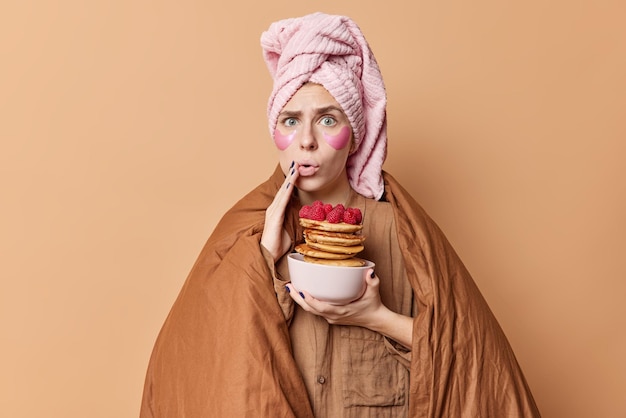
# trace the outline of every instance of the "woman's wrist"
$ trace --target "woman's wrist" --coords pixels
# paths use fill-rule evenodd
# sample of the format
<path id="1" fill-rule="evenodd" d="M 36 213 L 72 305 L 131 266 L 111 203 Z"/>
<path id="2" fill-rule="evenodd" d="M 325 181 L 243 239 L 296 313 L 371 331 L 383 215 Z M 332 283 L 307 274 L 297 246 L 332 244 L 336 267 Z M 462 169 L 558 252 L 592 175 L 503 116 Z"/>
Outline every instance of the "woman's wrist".
<path id="1" fill-rule="evenodd" d="M 413 318 L 399 314 L 389 309 L 382 304 L 378 311 L 374 316 L 368 328 L 373 331 L 377 332 L 390 339 L 391 339 L 405 347 L 410 349 L 412 344 L 413 324 Z"/>

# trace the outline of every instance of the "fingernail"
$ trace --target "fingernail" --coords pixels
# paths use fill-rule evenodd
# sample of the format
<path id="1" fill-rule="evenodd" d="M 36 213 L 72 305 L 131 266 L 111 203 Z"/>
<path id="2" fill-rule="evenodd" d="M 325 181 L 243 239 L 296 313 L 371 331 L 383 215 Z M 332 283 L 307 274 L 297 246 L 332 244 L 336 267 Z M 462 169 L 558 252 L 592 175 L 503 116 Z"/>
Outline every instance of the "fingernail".
<path id="1" fill-rule="evenodd" d="M 295 161 L 292 161 L 290 167 L 291 168 L 293 168 L 295 163 Z"/>
<path id="2" fill-rule="evenodd" d="M 290 294 L 290 288 L 287 286 L 285 286 L 285 288 L 288 294 L 289 292 Z"/>
<path id="3" fill-rule="evenodd" d="M 290 174 L 293 175 L 295 173 L 295 169 L 292 169 Z"/>
<path id="4" fill-rule="evenodd" d="M 286 189 L 288 189 L 291 183 L 290 182 L 286 185 Z"/>
<path id="5" fill-rule="evenodd" d="M 373 269 L 370 275 L 371 278 L 374 278 L 375 277 L 375 273 Z"/>
<path id="6" fill-rule="evenodd" d="M 301 292 L 299 292 L 299 295 L 302 296 L 300 297 L 304 299 L 305 297 L 305 295 Z"/>

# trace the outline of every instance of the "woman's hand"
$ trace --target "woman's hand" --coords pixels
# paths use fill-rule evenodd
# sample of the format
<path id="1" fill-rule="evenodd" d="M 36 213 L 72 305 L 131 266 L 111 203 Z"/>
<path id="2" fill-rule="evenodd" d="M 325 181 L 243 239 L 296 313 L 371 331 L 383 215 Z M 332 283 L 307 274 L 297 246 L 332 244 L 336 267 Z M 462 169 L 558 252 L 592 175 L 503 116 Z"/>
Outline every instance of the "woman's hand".
<path id="1" fill-rule="evenodd" d="M 366 288 L 364 294 L 358 299 L 345 305 L 336 305 L 316 299 L 306 292 L 300 292 L 293 288 L 291 283 L 286 285 L 292 299 L 306 311 L 324 318 L 329 324 L 360 326 L 382 334 L 407 347 L 411 348 L 412 338 L 413 318 L 398 314 L 388 309 L 382 302 L 380 296 L 380 279 L 375 275 L 374 270 L 370 269 L 365 272 Z"/>
<path id="2" fill-rule="evenodd" d="M 272 254 L 275 262 L 287 252 L 291 245 L 291 238 L 283 226 L 286 207 L 289 201 L 295 186 L 295 182 L 299 176 L 297 164 L 293 162 L 283 184 L 276 194 L 274 199 L 266 210 L 264 229 L 261 240 L 261 244 Z"/>
<path id="3" fill-rule="evenodd" d="M 382 309 L 386 309 L 381 302 L 379 288 L 380 282 L 379 278 L 375 275 L 373 268 L 365 271 L 366 288 L 363 294 L 359 299 L 344 305 L 338 305 L 326 302 L 316 299 L 305 291 L 300 293 L 290 284 L 286 285 L 289 289 L 291 297 L 306 311 L 325 318 L 330 324 L 343 325 L 363 326 L 367 328 L 374 322 L 376 317 Z"/>

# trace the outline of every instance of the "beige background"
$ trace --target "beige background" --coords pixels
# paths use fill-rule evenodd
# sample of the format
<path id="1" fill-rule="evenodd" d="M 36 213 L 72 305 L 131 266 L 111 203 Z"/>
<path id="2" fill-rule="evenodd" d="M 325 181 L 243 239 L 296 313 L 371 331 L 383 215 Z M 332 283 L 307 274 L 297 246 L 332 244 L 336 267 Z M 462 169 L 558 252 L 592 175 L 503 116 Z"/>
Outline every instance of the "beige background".
<path id="1" fill-rule="evenodd" d="M 265 122 L 265 103 L 271 85 L 259 49 L 259 34 L 274 20 L 320 10 L 353 16 L 368 37 L 386 78 L 389 97 L 389 157 L 385 168 L 401 180 L 441 226 L 469 268 L 508 335 L 545 417 L 626 417 L 626 353 L 625 184 L 626 34 L 624 2 L 616 1 L 437 2 L 323 1 L 314 2 L 99 1 L 5 2 L 0 7 L 0 351 L 0 417 L 137 417 L 145 369 L 155 337 L 197 254 L 223 212 L 252 187 L 270 175 L 276 160 Z"/>

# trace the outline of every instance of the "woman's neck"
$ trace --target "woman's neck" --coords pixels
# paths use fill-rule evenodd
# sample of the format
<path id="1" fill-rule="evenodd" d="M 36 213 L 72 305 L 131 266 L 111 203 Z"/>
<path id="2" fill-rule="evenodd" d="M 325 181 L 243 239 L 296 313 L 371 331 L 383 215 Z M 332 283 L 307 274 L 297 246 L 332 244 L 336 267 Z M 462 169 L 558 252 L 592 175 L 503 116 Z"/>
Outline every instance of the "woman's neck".
<path id="1" fill-rule="evenodd" d="M 341 204 L 346 205 L 349 199 L 352 189 L 346 177 L 345 182 L 343 181 L 329 189 L 314 191 L 305 191 L 298 189 L 298 197 L 302 205 L 309 205 L 317 200 L 334 205 L 341 203 Z"/>

